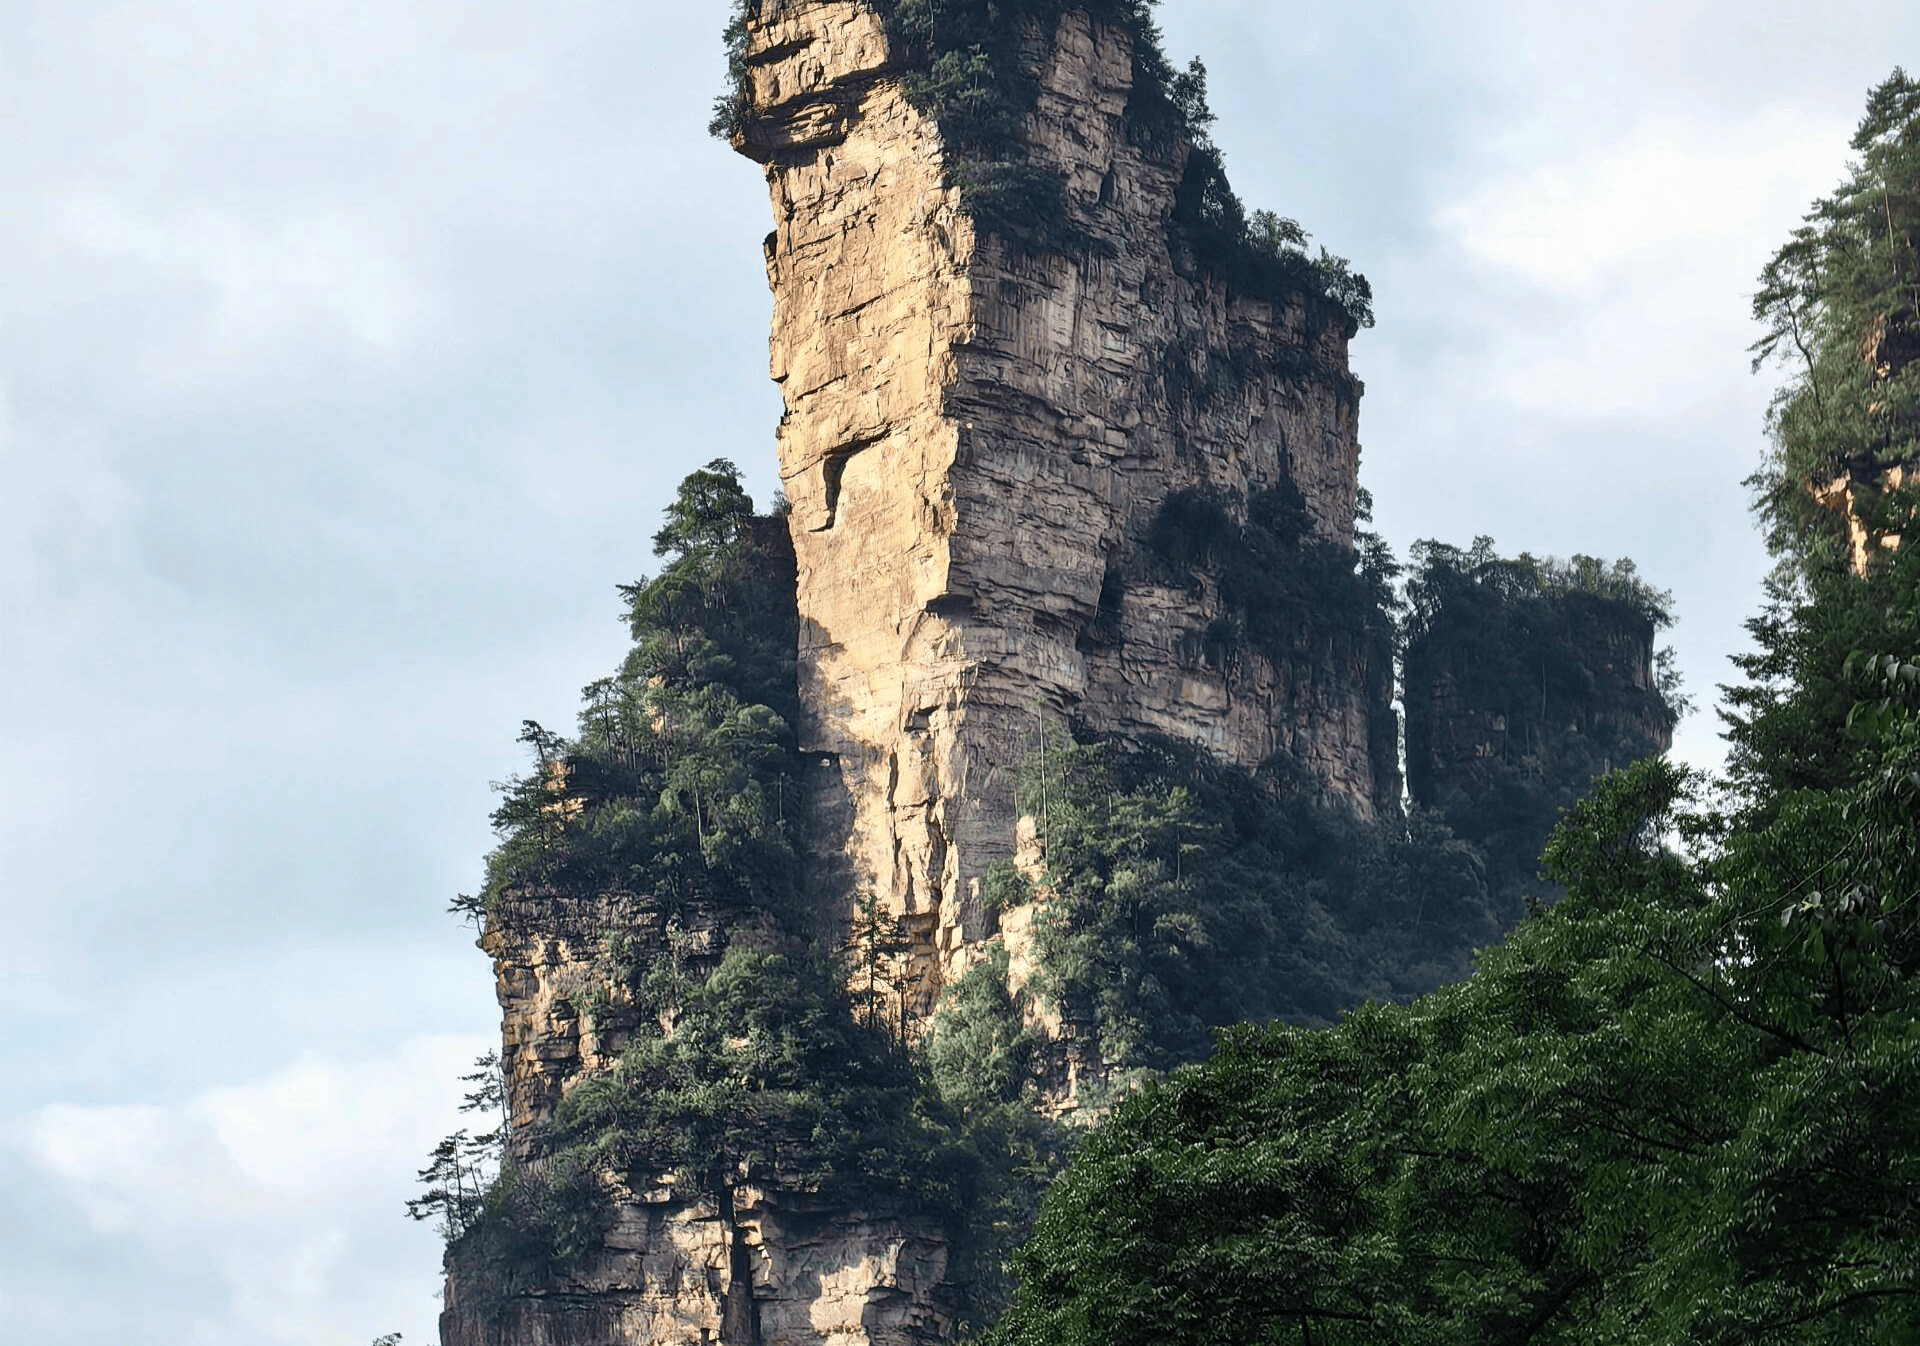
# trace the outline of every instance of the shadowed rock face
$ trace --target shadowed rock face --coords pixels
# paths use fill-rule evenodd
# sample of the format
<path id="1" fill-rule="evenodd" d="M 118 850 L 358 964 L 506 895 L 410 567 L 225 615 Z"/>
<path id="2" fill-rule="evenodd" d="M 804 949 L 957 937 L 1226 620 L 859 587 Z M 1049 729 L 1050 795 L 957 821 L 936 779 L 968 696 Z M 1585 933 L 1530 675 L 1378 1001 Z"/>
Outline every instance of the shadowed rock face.
<path id="1" fill-rule="evenodd" d="M 1544 680 L 1517 702 L 1511 689 L 1489 685 L 1474 669 L 1476 650 L 1457 644 L 1450 660 L 1409 660 L 1406 674 L 1407 772 L 1412 800 L 1423 807 L 1442 807 L 1449 794 L 1475 798 L 1487 794 L 1502 769 L 1534 785 L 1543 794 L 1568 790 L 1583 794 L 1591 774 L 1623 767 L 1671 747 L 1673 717 L 1655 682 L 1653 624 L 1624 605 L 1573 594 L 1556 600 L 1568 621 L 1564 650 L 1544 635 L 1526 658 L 1565 660 L 1578 670 L 1577 683 L 1557 675 L 1550 690 Z"/>
<path id="2" fill-rule="evenodd" d="M 804 747 L 824 758 L 820 788 L 852 805 L 847 859 L 922 939 L 917 964 L 929 990 L 992 931 L 976 895 L 980 873 L 1013 849 L 1012 768 L 1033 748 L 1042 722 L 1185 738 L 1249 767 L 1284 752 L 1363 815 L 1398 803 L 1387 681 L 1359 641 L 1275 658 L 1254 652 L 1221 669 L 1197 654 L 1220 605 L 1148 566 L 1144 546 L 1159 507 L 1178 490 L 1207 490 L 1232 500 L 1291 481 L 1304 496 L 1317 537 L 1352 546 L 1358 385 L 1347 373 L 1345 326 L 1312 323 L 1306 306 L 1247 299 L 1199 271 L 1167 232 L 1187 147 L 1154 152 L 1129 142 L 1125 117 L 1133 70 L 1129 34 L 1069 12 L 1053 34 L 1024 136 L 1032 161 L 1064 172 L 1071 223 L 1089 242 L 1067 254 L 1016 254 L 966 218 L 937 126 L 907 101 L 881 20 L 854 0 L 798 0 L 750 29 L 750 111 L 735 146 L 765 165 L 776 225 L 765 246 L 774 303 L 770 369 L 786 400 L 778 446 L 798 564 Z"/>

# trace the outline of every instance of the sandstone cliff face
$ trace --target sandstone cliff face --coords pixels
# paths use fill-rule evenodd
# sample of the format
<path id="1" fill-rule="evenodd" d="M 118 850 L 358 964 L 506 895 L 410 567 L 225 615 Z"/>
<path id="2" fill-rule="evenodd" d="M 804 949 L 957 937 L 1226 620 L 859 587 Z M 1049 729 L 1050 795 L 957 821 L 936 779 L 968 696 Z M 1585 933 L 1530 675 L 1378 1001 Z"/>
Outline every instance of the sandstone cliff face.
<path id="1" fill-rule="evenodd" d="M 920 1346 L 952 1339 L 947 1236 L 936 1219 L 826 1199 L 794 1176 L 760 1168 L 743 1172 L 719 1195 L 689 1199 L 665 1173 L 636 1188 L 617 1172 L 597 1175 L 611 1199 L 611 1220 L 589 1252 L 557 1272 L 522 1266 L 509 1294 L 489 1281 L 495 1269 L 465 1263 L 455 1247 L 440 1326 L 443 1346 L 649 1346 L 670 1343 L 715 1343 L 721 1346 Z M 678 910 L 671 921 L 659 903 L 616 891 L 588 898 L 546 890 L 504 894 L 490 913 L 481 946 L 493 957 L 503 1018 L 503 1065 L 511 1117 L 510 1161 L 525 1173 L 539 1173 L 547 1158 L 542 1129 L 566 1091 L 612 1066 L 633 1037 L 637 1013 L 615 964 L 674 956 L 695 970 L 718 959 L 723 938 L 713 914 Z"/>
<path id="2" fill-rule="evenodd" d="M 1012 772 L 1047 723 L 1186 738 L 1249 767 L 1284 752 L 1362 814 L 1398 805 L 1385 673 L 1356 646 L 1250 656 L 1220 668 L 1198 654 L 1219 604 L 1145 565 L 1144 544 L 1160 505 L 1178 490 L 1207 490 L 1233 499 L 1291 481 L 1303 493 L 1319 538 L 1352 545 L 1358 385 L 1347 373 L 1345 329 L 1311 323 L 1305 306 L 1246 299 L 1207 277 L 1170 244 L 1168 226 L 1186 150 L 1151 153 L 1129 142 L 1125 114 L 1133 70 L 1128 33 L 1069 12 L 1051 36 L 1024 136 L 1034 162 L 1064 170 L 1072 223 L 1093 242 L 1073 255 L 1014 255 L 965 218 L 937 127 L 906 100 L 880 19 L 854 0 L 791 0 L 749 28 L 750 112 L 736 145 L 765 166 L 776 224 L 765 249 L 774 302 L 771 371 L 786 401 L 778 448 L 798 561 L 804 746 L 823 757 L 822 788 L 852 819 L 847 858 L 922 938 L 922 975 L 933 984 L 992 930 L 976 894 L 981 871 L 1013 849 Z"/>
<path id="3" fill-rule="evenodd" d="M 731 1193 L 731 1210 L 677 1201 L 669 1187 L 625 1195 L 600 1250 L 568 1273 L 492 1312 L 484 1302 L 484 1288 L 471 1278 L 451 1278 L 441 1323 L 442 1346 L 706 1346 L 920 1346 L 952 1339 L 951 1319 L 944 1306 L 947 1253 L 944 1238 L 930 1222 L 838 1209 L 801 1195 L 743 1183 Z"/>
<path id="4" fill-rule="evenodd" d="M 978 877 L 1017 845 L 1012 773 L 1047 725 L 1185 738 L 1249 767 L 1281 754 L 1361 814 L 1399 806 L 1390 675 L 1365 640 L 1309 635 L 1218 659 L 1210 631 L 1229 616 L 1215 576 L 1172 572 L 1149 545 L 1162 504 L 1183 491 L 1232 504 L 1279 486 L 1300 491 L 1316 539 L 1352 547 L 1358 384 L 1347 372 L 1345 326 L 1234 292 L 1199 270 L 1168 233 L 1186 149 L 1147 152 L 1129 140 L 1130 36 L 1073 12 L 1033 44 L 1046 54 L 1025 136 L 1035 161 L 1064 172 L 1073 223 L 1090 242 L 1070 255 L 1017 255 L 976 232 L 963 210 L 937 126 L 910 105 L 882 21 L 858 0 L 785 0 L 749 27 L 750 108 L 737 147 L 765 165 L 776 222 L 766 248 L 774 305 L 771 371 L 786 399 L 778 446 L 798 567 L 802 749 L 811 757 L 809 858 L 820 890 L 842 901 L 870 883 L 915 942 L 895 986 L 923 1010 L 998 924 L 979 902 Z M 952 1339 L 954 1255 L 936 1219 L 825 1199 L 793 1174 L 742 1170 L 724 1190 L 691 1199 L 666 1176 L 597 1175 L 614 1199 L 612 1221 L 585 1255 L 522 1280 L 504 1297 L 455 1253 L 441 1329 L 445 1346 L 611 1346 L 655 1342 L 908 1346 Z M 537 1175 L 548 1158 L 542 1128 L 568 1090 L 611 1069 L 640 1027 L 614 960 L 718 958 L 722 924 L 633 894 L 522 892 L 495 903 L 482 945 L 495 961 L 515 1165 Z M 1055 1107 L 1072 1108 L 1078 1056 L 1072 1024 L 1048 1024 L 1063 1066 Z M 1030 909 L 1011 914 L 1006 935 L 1017 981 L 1029 974 Z M 1021 859 L 1039 873 L 1031 830 Z"/>

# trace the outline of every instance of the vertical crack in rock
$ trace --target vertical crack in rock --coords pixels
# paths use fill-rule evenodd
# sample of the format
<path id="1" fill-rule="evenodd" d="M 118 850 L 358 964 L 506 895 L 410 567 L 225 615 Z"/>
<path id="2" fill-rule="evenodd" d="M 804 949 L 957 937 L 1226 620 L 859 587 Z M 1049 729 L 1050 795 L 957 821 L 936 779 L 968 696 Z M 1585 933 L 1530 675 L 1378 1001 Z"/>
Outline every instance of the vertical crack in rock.
<path id="1" fill-rule="evenodd" d="M 724 1226 L 730 1272 L 724 1302 L 720 1333 L 721 1346 L 760 1346 L 761 1340 L 759 1311 L 754 1294 L 752 1252 L 737 1218 L 732 1189 L 724 1186 L 719 1194 L 720 1214 Z"/>

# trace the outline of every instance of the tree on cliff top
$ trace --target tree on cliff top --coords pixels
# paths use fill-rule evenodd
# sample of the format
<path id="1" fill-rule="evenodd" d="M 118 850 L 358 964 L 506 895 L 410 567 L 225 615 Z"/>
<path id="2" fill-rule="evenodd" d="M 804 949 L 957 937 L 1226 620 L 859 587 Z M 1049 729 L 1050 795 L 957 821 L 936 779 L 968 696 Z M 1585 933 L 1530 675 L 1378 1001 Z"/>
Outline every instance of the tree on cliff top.
<path id="1" fill-rule="evenodd" d="M 521 739 L 534 749 L 533 770 L 504 783 L 493 821 L 501 841 L 489 860 L 486 902 L 513 887 L 623 885 L 672 901 L 696 900 L 770 909 L 792 904 L 795 882 L 793 842 L 786 814 L 799 767 L 791 731 L 798 712 L 792 552 L 783 522 L 757 517 L 732 462 L 718 458 L 686 479 L 653 542 L 668 563 L 653 578 L 621 587 L 634 644 L 619 672 L 585 687 L 576 736 L 569 738 L 529 722 Z"/>
<path id="2" fill-rule="evenodd" d="M 916 108 L 936 119 L 951 155 L 948 178 L 977 227 L 1015 251 L 1065 253 L 1111 251 L 1111 245 L 1075 221 L 1061 171 L 1034 159 L 1021 133 L 1037 96 L 1044 49 L 1033 42 L 1035 32 L 1050 36 L 1070 11 L 1119 26 L 1131 37 L 1131 85 L 1125 111 L 1127 138 L 1154 156 L 1184 156 L 1169 240 L 1218 278 L 1245 292 L 1276 300 L 1303 299 L 1317 321 L 1342 323 L 1351 332 L 1373 324 L 1372 291 L 1366 277 L 1323 247 L 1314 257 L 1298 224 L 1264 210 L 1249 215 L 1227 181 L 1222 154 L 1209 137 L 1205 69 L 1197 59 L 1181 72 L 1167 59 L 1153 12 L 1158 0 L 866 0 L 880 16 L 905 67 L 901 87 Z M 725 31 L 729 85 L 715 103 L 709 132 L 738 144 L 752 113 L 747 53 L 751 22 L 762 14 L 767 0 L 735 0 Z"/>
<path id="3" fill-rule="evenodd" d="M 1519 919 L 1525 898 L 1551 899 L 1558 891 L 1538 879 L 1538 856 L 1561 812 L 1586 792 L 1595 775 L 1657 751 L 1687 705 L 1663 652 L 1654 657 L 1652 687 L 1637 685 L 1636 669 L 1617 666 L 1612 642 L 1622 635 L 1651 651 L 1657 631 L 1672 623 L 1672 596 L 1647 584 L 1629 559 L 1504 557 L 1482 536 L 1468 550 L 1426 540 L 1413 546 L 1414 567 L 1408 579 L 1403 676 L 1411 706 L 1407 728 L 1407 778 L 1413 801 L 1438 815 L 1456 835 L 1482 850 L 1505 924 Z M 1443 697 L 1475 726 L 1497 726 L 1469 746 L 1437 740 Z M 1495 755 L 1476 755 L 1497 743 Z"/>

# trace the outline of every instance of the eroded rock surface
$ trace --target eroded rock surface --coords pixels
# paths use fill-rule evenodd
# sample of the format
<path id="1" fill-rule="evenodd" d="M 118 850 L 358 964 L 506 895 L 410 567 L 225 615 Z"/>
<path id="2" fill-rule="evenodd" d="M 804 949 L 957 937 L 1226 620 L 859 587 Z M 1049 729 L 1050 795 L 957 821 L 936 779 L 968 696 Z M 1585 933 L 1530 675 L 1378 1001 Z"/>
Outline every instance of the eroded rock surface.
<path id="1" fill-rule="evenodd" d="M 1127 31 L 1069 12 L 1053 35 L 1025 136 L 1033 161 L 1064 171 L 1071 219 L 1087 245 L 1060 253 L 1020 255 L 976 231 L 962 210 L 938 128 L 907 101 L 880 19 L 852 0 L 799 0 L 750 31 L 751 110 L 736 145 L 765 165 L 776 225 L 765 250 L 774 306 L 770 369 L 786 401 L 778 447 L 799 569 L 805 746 L 831 763 L 821 782 L 852 801 L 852 865 L 922 937 L 925 979 L 934 984 L 992 931 L 975 881 L 1013 848 L 1013 772 L 1046 723 L 1185 738 L 1249 767 L 1284 753 L 1362 814 L 1399 802 L 1386 675 L 1357 645 L 1209 663 L 1203 648 L 1220 604 L 1147 565 L 1146 544 L 1160 505 L 1182 489 L 1237 499 L 1290 482 L 1301 490 L 1320 539 L 1352 546 L 1358 385 L 1347 372 L 1345 325 L 1312 320 L 1305 302 L 1275 304 L 1237 294 L 1196 267 L 1168 234 L 1187 147 L 1148 152 L 1127 135 L 1133 52 Z"/>
<path id="2" fill-rule="evenodd" d="M 625 1196 L 600 1250 L 564 1275 L 494 1308 L 483 1284 L 457 1277 L 451 1280 L 440 1329 L 443 1346 L 663 1346 L 669 1343 L 712 1343 L 723 1346 L 923 1346 L 952 1338 L 945 1286 L 948 1247 L 935 1222 L 838 1208 L 790 1192 L 743 1183 L 730 1194 L 733 1209 L 678 1200 L 669 1186 Z"/>
<path id="3" fill-rule="evenodd" d="M 766 167 L 775 225 L 765 252 L 774 301 L 771 371 L 786 400 L 778 447 L 798 565 L 803 750 L 813 758 L 808 856 L 821 890 L 843 904 L 870 884 L 916 942 L 899 987 L 922 1007 L 995 931 L 976 880 L 1017 846 L 1012 774 L 1047 725 L 1176 736 L 1250 767 L 1282 754 L 1361 814 L 1399 805 L 1390 680 L 1365 642 L 1301 638 L 1292 649 L 1209 658 L 1210 628 L 1227 616 L 1213 581 L 1156 563 L 1148 542 L 1164 502 L 1186 490 L 1230 502 L 1285 485 L 1301 492 L 1315 538 L 1352 547 L 1358 386 L 1346 369 L 1346 324 L 1234 292 L 1199 269 L 1168 232 L 1187 147 L 1146 151 L 1129 140 L 1130 35 L 1074 12 L 1035 42 L 1047 53 L 1026 135 L 1034 161 L 1061 169 L 1082 248 L 1022 255 L 977 232 L 963 210 L 938 128 L 910 104 L 881 20 L 856 0 L 786 0 L 749 28 L 750 109 L 735 144 Z M 917 1346 L 953 1337 L 951 1249 L 933 1218 L 824 1200 L 791 1174 L 744 1171 L 723 1191 L 690 1198 L 663 1173 L 651 1187 L 609 1172 L 614 1221 L 587 1255 L 502 1293 L 456 1257 L 441 1329 L 446 1346 L 612 1346 L 687 1342 Z M 718 922 L 665 916 L 643 895 L 510 895 L 494 907 L 484 940 L 498 974 L 515 1164 L 534 1174 L 545 1160 L 541 1127 L 570 1088 L 611 1068 L 638 1028 L 610 955 L 617 938 L 624 958 L 718 956 Z M 1029 909 L 1009 921 L 1016 976 L 1025 978 Z M 1039 873 L 1031 834 L 1022 860 Z"/>

